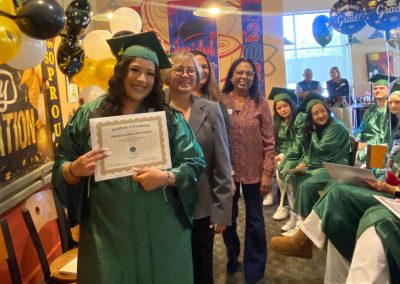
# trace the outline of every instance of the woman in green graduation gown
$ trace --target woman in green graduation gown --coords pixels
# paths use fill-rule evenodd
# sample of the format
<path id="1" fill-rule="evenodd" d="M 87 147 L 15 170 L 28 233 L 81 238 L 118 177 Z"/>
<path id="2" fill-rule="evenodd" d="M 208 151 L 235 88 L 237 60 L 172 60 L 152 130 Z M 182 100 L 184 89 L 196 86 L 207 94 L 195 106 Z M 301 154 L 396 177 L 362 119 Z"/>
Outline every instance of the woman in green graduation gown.
<path id="1" fill-rule="evenodd" d="M 298 219 L 297 226 L 286 234 L 293 234 L 297 231 L 302 220 L 311 212 L 312 208 L 319 198 L 319 191 L 323 190 L 330 178 L 322 163 L 326 162 L 340 164 L 348 164 L 350 153 L 349 137 L 345 126 L 339 121 L 331 117 L 330 112 L 321 96 L 316 94 L 309 94 L 302 104 L 299 108 L 301 110 L 305 108 L 307 114 L 306 119 L 306 124 L 304 130 L 304 154 L 300 162 L 296 167 L 299 171 L 304 170 L 304 173 L 296 176 L 296 193 L 294 210 L 298 215 Z"/>
<path id="2" fill-rule="evenodd" d="M 300 116 L 296 116 L 296 95 L 294 91 L 289 89 L 274 87 L 271 91 L 269 98 L 270 100 L 274 100 L 274 132 L 276 141 L 275 154 L 275 161 L 277 170 L 276 175 L 277 182 L 281 193 L 280 202 L 278 208 L 273 216 L 273 220 L 283 220 L 289 216 L 289 209 L 293 208 L 294 203 L 294 199 L 292 198 L 288 200 L 289 208 L 283 205 L 286 197 L 286 187 L 284 183 L 283 176 L 280 170 L 281 169 L 280 165 L 285 162 L 287 154 L 294 148 L 298 149 L 296 144 L 299 136 L 302 137 L 303 132 L 303 128 L 299 126 Z M 267 206 L 273 204 L 273 197 L 271 192 L 265 198 L 263 204 Z M 289 194 L 288 199 L 293 196 L 293 194 Z"/>
<path id="3" fill-rule="evenodd" d="M 109 82 L 109 89 L 106 95 L 93 102 L 81 106 L 64 130 L 55 161 L 53 172 L 53 184 L 67 208 L 71 218 L 80 222 L 80 236 L 78 262 L 78 283 L 114 284 L 157 283 L 193 283 L 191 248 L 191 222 L 197 197 L 196 184 L 197 179 L 205 165 L 200 147 L 196 142 L 192 132 L 180 114 L 173 111 L 166 106 L 160 78 L 160 68 L 170 67 L 168 59 L 163 52 L 154 32 L 138 34 L 111 39 L 109 43 L 114 51 L 124 50 L 121 61 L 115 66 L 115 73 Z M 169 171 L 162 171 L 155 168 L 139 168 L 136 175 L 95 182 L 93 176 L 97 162 L 111 154 L 107 149 L 91 149 L 90 134 L 88 126 L 89 118 L 148 112 L 152 111 L 166 111 L 172 166 Z M 146 43 L 149 48 L 134 44 Z"/>
<path id="4" fill-rule="evenodd" d="M 393 198 L 393 193 L 397 188 L 385 182 L 371 182 L 370 188 L 333 182 L 326 188 L 324 196 L 316 203 L 311 212 L 301 226 L 301 229 L 293 237 L 274 237 L 271 241 L 271 247 L 278 252 L 287 255 L 308 258 L 312 257 L 312 243 L 322 249 L 328 243 L 328 253 L 327 262 L 331 263 L 326 268 L 325 279 L 327 282 L 338 281 L 338 283 L 344 282 L 347 276 L 347 272 L 343 272 L 348 264 L 352 257 L 356 240 L 356 233 L 361 218 L 367 209 L 379 203 L 372 195 L 379 195 Z M 398 117 L 400 117 L 400 104 L 396 104 L 395 101 L 400 101 L 400 91 L 394 91 L 389 98 L 389 104 L 390 112 L 394 115 L 392 123 L 393 131 L 393 139 L 398 139 Z M 381 172 L 391 171 L 398 175 L 400 159 L 400 146 L 392 147 L 387 163 L 387 168 L 376 172 L 381 179 L 386 177 Z M 394 140 L 393 145 L 398 145 L 400 141 Z"/>

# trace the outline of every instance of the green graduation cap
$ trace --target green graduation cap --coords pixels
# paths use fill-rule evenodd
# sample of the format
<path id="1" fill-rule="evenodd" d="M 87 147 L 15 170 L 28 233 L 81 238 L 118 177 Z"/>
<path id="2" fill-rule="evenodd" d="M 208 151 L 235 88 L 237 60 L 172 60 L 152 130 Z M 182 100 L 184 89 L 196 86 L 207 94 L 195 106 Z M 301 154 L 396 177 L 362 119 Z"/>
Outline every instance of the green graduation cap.
<path id="1" fill-rule="evenodd" d="M 274 100 L 274 102 L 276 102 L 285 99 L 290 99 L 294 102 L 296 102 L 296 97 L 295 90 L 291 89 L 282 88 L 278 87 L 273 87 L 269 95 L 268 99 L 270 100 Z"/>
<path id="2" fill-rule="evenodd" d="M 396 77 L 384 75 L 382 74 L 375 74 L 375 75 L 368 79 L 368 81 L 372 83 L 377 86 L 381 86 L 383 85 L 388 86 L 389 83 L 387 82 L 389 81 L 391 82 L 396 79 Z"/>
<path id="3" fill-rule="evenodd" d="M 132 56 L 143 58 L 151 61 L 155 63 L 161 69 L 166 69 L 172 67 L 170 62 L 165 52 L 154 31 L 150 31 L 141 33 L 129 35 L 114 37 L 107 40 L 108 43 L 113 53 L 118 60 L 128 57 L 134 57 Z"/>
<path id="4" fill-rule="evenodd" d="M 396 92 L 398 95 L 400 92 L 400 84 L 399 82 L 395 82 L 392 87 L 390 91 L 390 94 L 392 94 Z"/>
<path id="5" fill-rule="evenodd" d="M 320 94 L 312 92 L 310 92 L 303 100 L 298 108 L 298 111 L 301 112 L 307 113 L 311 108 L 314 105 L 318 103 L 322 103 L 322 104 L 326 105 L 324 98 Z"/>

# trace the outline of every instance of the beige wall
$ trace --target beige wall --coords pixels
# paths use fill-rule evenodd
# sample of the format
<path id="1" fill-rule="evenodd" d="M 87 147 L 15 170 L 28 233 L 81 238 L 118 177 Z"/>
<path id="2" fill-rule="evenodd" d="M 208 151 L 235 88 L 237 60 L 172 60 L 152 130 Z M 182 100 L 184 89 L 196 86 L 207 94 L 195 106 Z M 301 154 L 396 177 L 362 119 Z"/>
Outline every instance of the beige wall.
<path id="1" fill-rule="evenodd" d="M 272 87 L 277 86 L 282 87 L 286 87 L 286 74 L 284 56 L 283 31 L 282 18 L 281 16 L 283 11 L 283 0 L 263 0 L 263 11 L 266 15 L 263 19 L 264 41 L 264 60 L 265 64 L 264 68 L 265 72 L 265 76 L 266 96 L 268 96 Z"/>

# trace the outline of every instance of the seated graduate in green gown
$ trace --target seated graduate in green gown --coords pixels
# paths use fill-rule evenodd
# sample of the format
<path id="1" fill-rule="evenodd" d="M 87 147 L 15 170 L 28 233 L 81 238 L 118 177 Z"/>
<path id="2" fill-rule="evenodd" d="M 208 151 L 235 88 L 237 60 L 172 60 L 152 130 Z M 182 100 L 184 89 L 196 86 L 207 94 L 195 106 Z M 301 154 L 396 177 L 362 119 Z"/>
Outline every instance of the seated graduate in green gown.
<path id="1" fill-rule="evenodd" d="M 389 79 L 391 83 L 396 78 L 390 76 L 388 81 L 388 76 L 386 75 L 377 74 L 367 80 L 373 84 L 373 95 L 375 100 L 375 104 L 372 104 L 364 114 L 362 121 L 358 129 L 352 134 L 359 142 L 358 147 L 357 160 L 359 165 L 365 164 L 367 155 L 366 150 L 368 145 L 388 144 L 387 125 L 387 121 L 388 117 L 387 112 L 387 99 L 389 91 Z"/>
<path id="2" fill-rule="evenodd" d="M 304 130 L 304 136 L 303 140 L 304 146 L 304 153 L 295 169 L 305 170 L 303 174 L 298 174 L 293 181 L 296 185 L 294 211 L 297 215 L 297 224 L 295 228 L 283 234 L 286 235 L 293 235 L 298 230 L 303 218 L 307 217 L 315 203 L 317 202 L 320 196 L 319 191 L 323 190 L 325 186 L 331 178 L 323 166 L 323 162 L 349 165 L 350 152 L 349 135 L 344 125 L 339 121 L 331 116 L 322 96 L 311 93 L 306 98 L 299 107 L 300 112 L 305 110 L 307 115 Z"/>
<path id="3" fill-rule="evenodd" d="M 197 198 L 196 182 L 205 166 L 202 152 L 191 130 L 180 114 L 172 110 L 166 105 L 160 77 L 160 68 L 172 67 L 153 31 L 139 34 L 113 38 L 108 41 L 113 51 L 120 59 L 115 68 L 115 72 L 109 83 L 109 88 L 105 95 L 94 101 L 80 107 L 65 128 L 58 149 L 53 170 L 53 185 L 67 207 L 71 222 L 80 222 L 80 234 L 78 262 L 78 283 L 114 284 L 157 283 L 184 284 L 193 283 L 191 248 L 191 223 Z M 112 154 L 106 149 L 91 149 L 89 123 L 90 118 L 150 112 L 155 111 L 166 111 L 172 167 L 169 171 L 162 171 L 152 167 L 139 168 L 136 175 L 95 182 L 93 175 L 97 162 Z"/>
<path id="4" fill-rule="evenodd" d="M 306 258 L 312 257 L 312 244 L 314 243 L 317 247 L 323 249 L 327 243 L 328 251 L 325 279 L 326 283 L 341 283 L 346 281 L 349 266 L 353 253 L 356 240 L 357 229 L 361 218 L 366 210 L 371 207 L 376 205 L 380 202 L 374 198 L 373 195 L 380 195 L 393 198 L 393 193 L 397 187 L 381 181 L 369 181 L 370 188 L 359 186 L 346 184 L 335 182 L 331 182 L 325 189 L 325 193 L 314 206 L 311 213 L 307 217 L 295 235 L 291 237 L 274 237 L 271 241 L 271 247 L 276 251 L 282 254 Z M 400 151 L 399 142 L 399 127 L 398 123 L 400 115 L 400 85 L 396 84 L 392 89 L 393 91 L 389 99 L 389 106 L 391 114 L 393 133 L 392 137 L 393 143 L 387 162 L 386 168 L 375 171 L 378 177 L 384 180 L 387 172 L 391 171 L 399 176 Z"/>
<path id="5" fill-rule="evenodd" d="M 357 240 L 346 283 L 350 284 L 363 283 L 389 283 L 396 284 L 400 283 L 400 226 L 400 218 L 394 214 L 385 206 L 381 204 L 372 207 L 367 210 L 360 221 L 357 233 Z M 397 194 L 400 198 L 400 191 L 397 187 Z M 396 200 L 400 203 L 400 199 Z"/>
<path id="6" fill-rule="evenodd" d="M 286 163 L 286 167 L 289 167 L 290 161 L 286 162 L 286 158 L 290 152 L 298 152 L 298 146 L 301 142 L 303 135 L 303 130 L 305 114 L 296 115 L 297 110 L 296 105 L 296 95 L 294 90 L 283 88 L 273 87 L 268 98 L 269 99 L 274 101 L 274 131 L 276 143 L 275 152 L 276 174 L 276 178 L 280 191 L 280 202 L 278 208 L 273 216 L 273 220 L 282 220 L 288 218 L 290 209 L 294 207 L 294 201 L 293 194 L 288 194 L 288 202 L 289 207 L 283 205 L 286 198 L 287 188 L 284 183 L 281 165 Z M 269 193 L 264 200 L 264 205 L 271 205 L 273 200 L 272 193 Z M 293 166 L 297 166 L 297 162 L 291 166 Z M 292 158 L 294 154 L 290 154 Z"/>

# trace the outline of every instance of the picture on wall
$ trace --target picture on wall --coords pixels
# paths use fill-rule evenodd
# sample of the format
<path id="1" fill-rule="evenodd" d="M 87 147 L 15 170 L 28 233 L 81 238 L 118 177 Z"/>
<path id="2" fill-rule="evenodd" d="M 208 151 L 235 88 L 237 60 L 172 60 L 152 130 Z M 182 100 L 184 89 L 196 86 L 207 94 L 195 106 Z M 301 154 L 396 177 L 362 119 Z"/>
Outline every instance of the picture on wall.
<path id="1" fill-rule="evenodd" d="M 367 64 L 368 78 L 370 78 L 376 74 L 379 74 L 388 75 L 388 71 L 390 72 L 390 75 L 393 75 L 393 56 L 392 52 L 389 52 L 389 67 L 390 69 L 388 70 L 388 62 L 387 53 L 385 52 L 376 52 L 374 53 L 370 53 L 366 54 L 367 58 Z"/>

